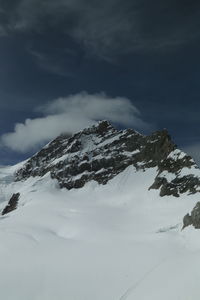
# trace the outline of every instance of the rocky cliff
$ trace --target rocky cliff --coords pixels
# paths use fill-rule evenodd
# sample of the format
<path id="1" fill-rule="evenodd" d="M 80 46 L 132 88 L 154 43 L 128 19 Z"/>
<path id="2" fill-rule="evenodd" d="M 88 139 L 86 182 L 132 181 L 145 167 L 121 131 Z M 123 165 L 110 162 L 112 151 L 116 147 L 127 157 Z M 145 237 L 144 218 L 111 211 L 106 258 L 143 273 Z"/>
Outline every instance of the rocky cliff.
<path id="1" fill-rule="evenodd" d="M 51 177 L 57 179 L 61 188 L 65 188 L 69 189 L 82 187 L 89 181 L 94 180 L 101 184 L 106 184 L 108 181 L 121 172 L 128 166 L 133 165 L 136 171 L 144 171 L 148 168 L 157 168 L 157 174 L 156 178 L 152 178 L 152 184 L 150 189 L 160 189 L 160 196 L 171 195 L 178 196 L 184 192 L 195 193 L 200 191 L 200 173 L 198 168 L 191 157 L 179 150 L 177 148 L 166 130 L 158 131 L 148 136 L 145 136 L 131 129 L 121 130 L 117 130 L 108 121 L 102 121 L 97 124 L 89 128 L 87 128 L 71 136 L 64 134 L 61 135 L 51 142 L 26 162 L 23 167 L 18 170 L 15 175 L 16 181 L 24 180 L 32 176 L 43 176 L 50 171 Z"/>

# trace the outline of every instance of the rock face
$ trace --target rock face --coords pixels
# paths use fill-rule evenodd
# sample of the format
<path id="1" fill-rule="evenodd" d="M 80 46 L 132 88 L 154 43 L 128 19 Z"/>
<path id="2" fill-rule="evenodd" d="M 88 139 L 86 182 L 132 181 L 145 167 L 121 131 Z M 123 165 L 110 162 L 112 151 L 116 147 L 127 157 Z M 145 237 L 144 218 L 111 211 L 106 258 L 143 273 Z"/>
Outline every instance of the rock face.
<path id="1" fill-rule="evenodd" d="M 183 229 L 188 226 L 191 225 L 193 225 L 195 229 L 200 229 L 200 202 L 197 202 L 196 206 L 193 209 L 190 216 L 190 214 L 187 214 L 183 219 L 183 226 L 182 230 Z"/>
<path id="2" fill-rule="evenodd" d="M 160 196 L 170 195 L 179 196 L 180 193 L 188 192 L 193 193 L 197 192 L 200 185 L 200 180 L 198 176 L 192 175 L 191 169 L 198 169 L 191 157 L 177 149 L 166 130 L 158 131 L 149 136 L 142 135 L 132 129 L 122 130 L 117 130 L 108 121 L 101 121 L 98 124 L 83 130 L 70 137 L 66 134 L 62 134 L 27 161 L 23 167 L 15 174 L 16 180 L 24 180 L 32 176 L 43 176 L 50 171 L 51 177 L 57 179 L 61 188 L 65 187 L 68 189 L 83 187 L 88 181 L 94 180 L 101 184 L 106 184 L 108 181 L 121 172 L 128 166 L 133 165 L 136 170 L 145 170 L 149 168 L 157 168 L 158 173 L 150 189 L 160 189 Z M 184 174 L 181 173 L 184 168 L 185 170 Z"/>
<path id="3" fill-rule="evenodd" d="M 200 178 L 194 174 L 199 173 L 198 168 L 191 157 L 177 149 L 173 150 L 166 158 L 158 163 L 158 173 L 153 184 L 150 188 L 159 189 L 160 187 L 160 196 L 168 195 L 172 195 L 177 197 L 181 194 L 187 192 L 191 193 L 191 194 L 195 193 L 199 191 L 200 183 Z"/>
<path id="4" fill-rule="evenodd" d="M 16 193 L 15 195 L 14 193 L 9 201 L 7 206 L 3 209 L 2 214 L 3 215 L 7 214 L 16 209 L 17 207 L 20 195 L 20 193 Z"/>

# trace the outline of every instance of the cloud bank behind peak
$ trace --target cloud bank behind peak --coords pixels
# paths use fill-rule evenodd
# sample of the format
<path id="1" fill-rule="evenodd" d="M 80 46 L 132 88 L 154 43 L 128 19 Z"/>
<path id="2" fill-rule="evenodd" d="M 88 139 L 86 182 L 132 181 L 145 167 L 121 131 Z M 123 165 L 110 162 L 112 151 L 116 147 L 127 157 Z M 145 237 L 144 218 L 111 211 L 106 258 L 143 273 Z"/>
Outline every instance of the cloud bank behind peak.
<path id="1" fill-rule="evenodd" d="M 82 92 L 77 94 L 62 98 L 59 98 L 42 106 L 36 108 L 37 112 L 42 113 L 42 117 L 31 119 L 27 119 L 22 123 L 18 123 L 16 124 L 13 132 L 4 134 L 1 138 L 1 146 L 10 148 L 11 150 L 24 153 L 38 149 L 38 147 L 43 145 L 60 134 L 65 133 L 72 134 L 84 128 L 93 124 L 99 120 L 106 119 L 119 125 L 131 127 L 142 130 L 152 126 L 151 125 L 142 120 L 139 110 L 135 107 L 129 99 L 121 97 L 112 98 L 103 93 L 95 94 L 91 95 L 86 92 Z"/>

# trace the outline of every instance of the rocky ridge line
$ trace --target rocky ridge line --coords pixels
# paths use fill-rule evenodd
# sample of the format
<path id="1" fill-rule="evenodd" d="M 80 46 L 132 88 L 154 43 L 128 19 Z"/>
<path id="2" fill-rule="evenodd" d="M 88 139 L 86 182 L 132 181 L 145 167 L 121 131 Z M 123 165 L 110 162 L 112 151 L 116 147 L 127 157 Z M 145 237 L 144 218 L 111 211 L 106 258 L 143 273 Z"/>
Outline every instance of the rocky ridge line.
<path id="1" fill-rule="evenodd" d="M 22 168 L 17 171 L 15 175 L 16 181 L 24 180 L 32 176 L 43 176 L 50 171 L 51 177 L 57 179 L 60 187 L 69 189 L 82 187 L 89 181 L 94 180 L 101 184 L 106 184 L 108 181 L 121 172 L 128 166 L 133 165 L 137 171 L 157 167 L 158 173 L 150 189 L 160 189 L 160 196 L 171 195 L 178 196 L 182 193 L 188 192 L 193 193 L 199 192 L 200 182 L 200 178 L 192 173 L 199 170 L 191 157 L 179 150 L 177 148 L 166 130 L 158 131 L 148 136 L 145 136 L 131 129 L 121 130 L 117 130 L 108 121 L 102 121 L 95 125 L 85 129 L 77 133 L 70 137 L 66 134 L 61 135 L 28 160 Z"/>

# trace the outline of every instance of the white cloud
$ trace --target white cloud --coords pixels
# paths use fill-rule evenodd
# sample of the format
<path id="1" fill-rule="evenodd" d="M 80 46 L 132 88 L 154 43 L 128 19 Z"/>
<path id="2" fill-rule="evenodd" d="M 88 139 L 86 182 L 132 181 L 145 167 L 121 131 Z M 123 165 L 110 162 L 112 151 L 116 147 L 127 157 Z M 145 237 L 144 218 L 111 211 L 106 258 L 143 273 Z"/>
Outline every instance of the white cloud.
<path id="1" fill-rule="evenodd" d="M 91 95 L 85 92 L 62 98 L 57 99 L 38 108 L 37 111 L 42 112 L 44 116 L 40 118 L 28 119 L 23 123 L 18 123 L 16 124 L 13 132 L 5 134 L 1 137 L 2 145 L 6 146 L 15 151 L 22 152 L 26 152 L 34 149 L 64 132 L 71 134 L 76 132 L 94 123 L 99 120 L 106 119 L 122 125 L 139 129 L 144 129 L 150 126 L 141 119 L 140 113 L 130 100 L 122 97 L 110 98 L 106 94 L 102 93 Z"/>
<path id="2" fill-rule="evenodd" d="M 39 145 L 43 145 L 46 142 L 54 138 L 60 134 L 65 131 L 69 133 L 72 133 L 81 129 L 84 127 L 88 126 L 92 123 L 90 121 L 84 118 L 75 118 L 74 120 L 75 116 L 71 116 L 64 114 L 60 114 L 58 115 L 52 115 L 41 118 L 30 119 L 26 119 L 24 123 L 18 123 L 15 125 L 14 132 L 5 134 L 2 136 L 1 140 L 4 145 L 12 149 L 12 150 L 24 153 L 30 150 L 36 149 Z"/>

